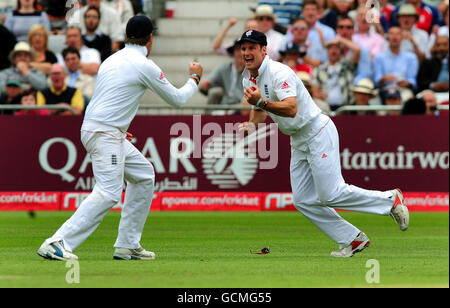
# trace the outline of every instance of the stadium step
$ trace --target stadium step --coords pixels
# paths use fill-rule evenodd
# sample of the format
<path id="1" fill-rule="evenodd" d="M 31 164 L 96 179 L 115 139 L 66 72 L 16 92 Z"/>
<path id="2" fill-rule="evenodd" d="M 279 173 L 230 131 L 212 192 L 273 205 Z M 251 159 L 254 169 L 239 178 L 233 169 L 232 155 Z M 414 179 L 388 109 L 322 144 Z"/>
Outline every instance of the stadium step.
<path id="1" fill-rule="evenodd" d="M 236 0 L 200 1 L 194 1 L 191 0 L 187 1 L 175 1 L 174 6 L 174 18 L 227 18 L 231 17 L 240 18 L 248 18 L 250 14 L 250 8 L 255 8 L 258 1 L 246 0 Z"/>
<path id="2" fill-rule="evenodd" d="M 230 17 L 238 18 L 238 23 L 229 30 L 223 43 L 230 43 L 240 36 L 244 28 L 245 20 L 251 17 L 253 12 L 249 9 L 257 6 L 258 0 L 180 0 L 169 2 L 174 9 L 173 18 L 158 18 L 157 23 L 158 29 L 154 37 L 154 42 L 150 58 L 163 70 L 167 78 L 174 86 L 179 87 L 187 81 L 188 64 L 196 58 L 204 67 L 203 80 L 207 77 L 215 67 L 225 62 L 230 61 L 229 57 L 215 54 L 212 50 L 212 44 L 214 39 L 227 24 Z M 161 105 L 167 105 L 162 99 L 150 91 L 146 91 L 142 99 L 142 104 Z M 172 114 L 193 113 L 188 111 L 173 109 L 167 109 L 160 111 L 141 109 L 138 114 Z M 206 97 L 197 92 L 188 104 L 206 104 Z"/>
<path id="3" fill-rule="evenodd" d="M 230 16 L 226 18 L 217 18 L 205 19 L 195 18 L 189 19 L 167 18 L 162 18 L 158 19 L 158 25 L 157 36 L 166 37 L 181 37 L 202 36 L 213 37 L 222 31 L 228 23 Z M 238 19 L 238 21 L 228 32 L 227 36 L 237 37 L 242 34 L 246 20 L 249 16 L 245 18 Z"/>
<path id="4" fill-rule="evenodd" d="M 190 63 L 193 59 L 193 56 L 185 55 L 160 55 L 158 56 L 151 56 L 151 58 L 163 71 L 168 78 L 173 74 L 179 72 L 183 72 L 186 77 L 187 75 L 189 61 Z M 211 54 L 207 54 L 203 55 L 199 55 L 197 60 L 202 64 L 205 78 L 214 68 L 223 63 L 231 61 L 231 58 L 226 56 Z"/>

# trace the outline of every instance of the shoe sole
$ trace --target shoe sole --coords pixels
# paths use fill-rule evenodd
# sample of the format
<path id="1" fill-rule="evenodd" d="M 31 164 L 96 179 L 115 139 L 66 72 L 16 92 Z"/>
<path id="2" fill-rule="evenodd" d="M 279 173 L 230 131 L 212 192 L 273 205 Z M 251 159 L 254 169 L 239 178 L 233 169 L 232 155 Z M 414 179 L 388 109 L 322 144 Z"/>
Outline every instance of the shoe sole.
<path id="1" fill-rule="evenodd" d="M 409 225 L 409 212 L 408 208 L 404 205 L 404 199 L 403 194 L 401 190 L 397 188 L 396 190 L 399 195 L 400 201 L 401 199 L 401 204 L 399 204 L 401 207 L 402 211 L 406 212 L 404 213 L 404 217 L 405 215 L 407 222 L 404 224 L 407 226 L 402 227 L 400 223 L 400 221 L 399 223 L 391 213 L 392 218 L 397 222 L 401 231 L 405 231 L 408 229 Z"/>
<path id="2" fill-rule="evenodd" d="M 36 253 L 43 258 L 48 260 L 65 261 L 71 260 L 72 259 L 68 259 L 62 258 L 47 252 L 48 253 L 44 253 L 39 251 Z"/>
<path id="3" fill-rule="evenodd" d="M 40 248 L 37 252 L 38 255 L 45 259 L 50 260 L 63 261 L 78 260 L 78 258 L 66 258 L 60 257 L 50 252 L 46 251 L 45 251 Z"/>

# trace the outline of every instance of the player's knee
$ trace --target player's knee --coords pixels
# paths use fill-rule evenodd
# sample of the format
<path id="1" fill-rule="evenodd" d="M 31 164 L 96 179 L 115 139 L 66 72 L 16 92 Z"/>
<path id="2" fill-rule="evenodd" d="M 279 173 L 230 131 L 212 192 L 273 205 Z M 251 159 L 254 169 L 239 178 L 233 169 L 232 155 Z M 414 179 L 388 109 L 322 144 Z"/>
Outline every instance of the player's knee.
<path id="1" fill-rule="evenodd" d="M 98 187 L 95 187 L 92 193 L 93 197 L 97 199 L 95 203 L 101 204 L 105 203 L 109 204 L 113 204 L 117 203 L 121 201 L 122 193 L 122 189 L 110 190 L 107 191 L 102 189 Z"/>
<path id="2" fill-rule="evenodd" d="M 319 199 L 322 204 L 331 204 L 335 198 L 336 197 L 329 193 L 320 193 L 319 195 Z"/>

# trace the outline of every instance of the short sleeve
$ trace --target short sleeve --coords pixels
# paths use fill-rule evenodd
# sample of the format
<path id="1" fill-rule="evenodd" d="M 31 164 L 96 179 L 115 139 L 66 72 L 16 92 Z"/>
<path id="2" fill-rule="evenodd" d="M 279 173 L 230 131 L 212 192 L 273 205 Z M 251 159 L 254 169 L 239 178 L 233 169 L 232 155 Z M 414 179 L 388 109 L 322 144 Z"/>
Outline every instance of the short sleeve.
<path id="1" fill-rule="evenodd" d="M 273 82 L 273 89 L 277 96 L 280 101 L 285 99 L 289 97 L 298 97 L 297 88 L 297 78 L 294 72 L 289 67 L 289 71 L 287 68 L 276 73 Z"/>

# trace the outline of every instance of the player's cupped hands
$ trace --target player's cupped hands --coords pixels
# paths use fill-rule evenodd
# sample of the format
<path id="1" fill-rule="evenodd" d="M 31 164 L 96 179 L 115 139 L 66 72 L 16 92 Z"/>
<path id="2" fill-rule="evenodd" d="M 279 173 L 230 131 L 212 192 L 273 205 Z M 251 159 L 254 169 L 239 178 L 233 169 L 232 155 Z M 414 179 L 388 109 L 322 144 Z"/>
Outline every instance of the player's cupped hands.
<path id="1" fill-rule="evenodd" d="M 126 140 L 127 140 L 131 142 L 134 136 L 132 134 L 128 132 L 126 132 Z"/>
<path id="2" fill-rule="evenodd" d="M 256 105 L 259 100 L 261 97 L 261 93 L 259 88 L 257 87 L 259 86 L 253 85 L 255 86 L 248 87 L 244 89 L 244 94 L 247 100 L 247 102 L 251 104 L 252 105 Z"/>

